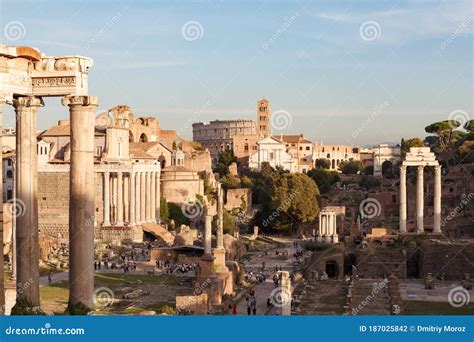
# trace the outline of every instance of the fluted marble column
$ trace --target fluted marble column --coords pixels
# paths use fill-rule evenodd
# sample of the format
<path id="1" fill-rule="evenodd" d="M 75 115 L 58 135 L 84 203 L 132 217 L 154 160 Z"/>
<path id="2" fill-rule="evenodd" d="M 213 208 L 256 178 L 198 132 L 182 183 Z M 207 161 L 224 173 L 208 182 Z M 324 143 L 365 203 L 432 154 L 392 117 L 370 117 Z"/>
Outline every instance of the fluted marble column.
<path id="1" fill-rule="evenodd" d="M 136 199 L 135 203 L 136 203 L 135 207 L 136 217 L 136 223 L 138 224 L 142 223 L 141 218 L 141 173 L 136 171 L 135 176 L 136 184 L 135 188 L 136 194 Z"/>
<path id="2" fill-rule="evenodd" d="M 424 171 L 424 167 L 422 166 L 418 166 L 417 171 L 417 185 L 416 192 L 417 200 L 416 204 L 417 222 L 417 233 L 423 233 L 424 231 L 424 225 L 423 221 L 424 217 L 423 213 L 424 209 L 424 197 L 423 199 L 424 193 Z"/>
<path id="3" fill-rule="evenodd" d="M 406 227 L 407 213 L 407 204 L 406 200 L 407 196 L 406 189 L 406 172 L 407 168 L 404 164 L 400 168 L 400 192 L 399 215 L 399 232 L 402 233 L 406 233 L 407 231 Z"/>
<path id="4" fill-rule="evenodd" d="M 434 179 L 434 206 L 433 204 L 434 212 L 434 226 L 433 233 L 438 234 L 442 233 L 441 232 L 441 167 L 442 166 L 439 165 L 435 166 Z"/>
<path id="5" fill-rule="evenodd" d="M 106 170 L 103 174 L 104 192 L 104 196 L 103 213 L 104 217 L 103 222 L 103 226 L 110 226 L 110 191 L 109 187 L 110 183 L 110 172 Z"/>
<path id="6" fill-rule="evenodd" d="M 71 127 L 70 142 L 71 155 L 70 170 L 69 228 L 69 261 L 70 265 L 69 272 L 69 305 L 82 304 L 89 308 L 93 308 L 94 276 L 93 264 L 94 260 L 94 217 L 95 213 L 94 160 L 94 142 L 95 112 L 98 105 L 98 98 L 90 96 L 68 96 L 63 98 L 63 105 L 68 105 L 70 109 L 70 123 Z"/>
<path id="7" fill-rule="evenodd" d="M 155 173 L 153 170 L 151 173 L 150 171 L 151 183 L 151 187 L 150 191 L 151 195 L 150 208 L 150 218 L 151 222 L 156 223 L 156 217 L 155 213 L 156 207 L 156 178 Z"/>
<path id="8" fill-rule="evenodd" d="M 134 225 L 136 221 L 135 212 L 135 203 L 136 199 L 135 186 L 135 172 L 131 171 L 130 174 L 129 183 L 130 187 L 129 198 L 129 220 L 131 225 Z"/>
<path id="9" fill-rule="evenodd" d="M 140 213 L 140 219 L 142 223 L 146 223 L 147 222 L 146 217 L 146 173 L 144 172 L 140 172 L 140 193 L 141 197 L 140 206 L 141 204 Z"/>
<path id="10" fill-rule="evenodd" d="M 124 215 L 123 210 L 124 212 L 123 197 L 123 174 L 121 171 L 117 172 L 117 223 L 115 223 L 119 226 L 123 226 L 124 222 Z"/>
<path id="11" fill-rule="evenodd" d="M 17 261 L 17 301 L 23 301 L 35 307 L 40 305 L 39 290 L 39 254 L 38 221 L 37 180 L 37 151 L 36 128 L 36 115 L 39 107 L 45 105 L 40 97 L 19 97 L 12 100 L 16 113 L 16 146 L 17 162 L 15 183 L 16 187 L 16 203 L 23 206 L 23 214 L 16 217 Z"/>
<path id="12" fill-rule="evenodd" d="M 150 222 L 152 221 L 151 216 L 152 209 L 151 202 L 151 172 L 149 171 L 147 172 L 146 173 L 146 189 L 145 194 L 146 192 L 145 212 L 146 222 Z"/>
<path id="13" fill-rule="evenodd" d="M 156 191 L 155 196 L 156 194 L 155 208 L 155 212 L 156 222 L 160 223 L 160 210 L 161 204 L 160 199 L 161 201 L 161 196 L 160 191 L 161 193 L 160 186 L 160 172 L 158 171 L 155 176 L 156 176 Z"/>

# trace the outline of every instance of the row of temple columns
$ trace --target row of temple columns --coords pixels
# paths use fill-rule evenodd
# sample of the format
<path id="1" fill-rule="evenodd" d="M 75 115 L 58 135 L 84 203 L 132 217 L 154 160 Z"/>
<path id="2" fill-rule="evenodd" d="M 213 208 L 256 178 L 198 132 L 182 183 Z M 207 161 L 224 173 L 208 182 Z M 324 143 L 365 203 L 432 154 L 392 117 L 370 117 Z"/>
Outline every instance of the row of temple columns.
<path id="1" fill-rule="evenodd" d="M 319 229 L 317 239 L 317 241 L 322 242 L 334 243 L 338 242 L 338 238 L 336 222 L 337 216 L 335 212 L 331 211 L 323 211 L 325 210 L 319 212 Z"/>
<path id="2" fill-rule="evenodd" d="M 67 96 L 62 99 L 62 104 L 69 107 L 70 115 L 70 143 L 71 155 L 70 162 L 69 235 L 70 239 L 69 248 L 69 282 L 70 304 L 75 305 L 80 303 L 90 308 L 93 306 L 93 278 L 94 244 L 93 230 L 94 214 L 94 126 L 95 114 L 99 98 L 90 96 Z M 16 269 L 17 291 L 17 302 L 36 307 L 40 306 L 39 289 L 39 250 L 38 227 L 38 186 L 37 163 L 36 118 L 38 109 L 44 105 L 42 98 L 31 96 L 18 96 L 9 101 L 4 97 L 0 97 L 0 128 L 4 103 L 13 104 L 16 115 L 16 201 L 22 204 L 24 212 L 16 218 L 16 247 L 17 265 Z M 2 286 L 0 306 L 4 306 L 4 295 Z M 3 231 L 3 214 L 0 223 Z M 0 206 L 3 210 L 3 202 Z"/>
<path id="3" fill-rule="evenodd" d="M 125 172 L 121 171 L 112 172 L 108 171 L 103 171 L 104 193 L 104 215 L 103 226 L 118 226 L 160 222 L 160 170 L 156 171 L 129 171 Z"/>
<path id="4" fill-rule="evenodd" d="M 416 203 L 416 233 L 424 233 L 424 165 L 417 165 Z M 434 165 L 434 197 L 433 210 L 434 214 L 433 221 L 433 234 L 441 234 L 441 165 Z M 400 210 L 399 217 L 400 215 L 399 229 L 400 233 L 406 233 L 407 229 L 406 225 L 407 221 L 407 200 L 406 179 L 407 165 L 402 165 L 400 168 Z"/>

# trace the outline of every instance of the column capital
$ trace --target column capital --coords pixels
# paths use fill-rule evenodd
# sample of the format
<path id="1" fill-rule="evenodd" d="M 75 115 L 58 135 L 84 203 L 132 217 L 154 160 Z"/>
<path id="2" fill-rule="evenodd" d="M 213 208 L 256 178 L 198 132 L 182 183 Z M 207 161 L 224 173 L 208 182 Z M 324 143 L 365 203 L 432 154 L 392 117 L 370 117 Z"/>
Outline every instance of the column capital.
<path id="1" fill-rule="evenodd" d="M 74 106 L 98 106 L 99 104 L 99 100 L 97 96 L 66 96 L 62 98 L 62 105 L 71 107 Z"/>
<path id="2" fill-rule="evenodd" d="M 418 164 L 417 169 L 418 172 L 422 172 L 424 170 L 424 166 L 423 165 L 419 165 Z"/>
<path id="3" fill-rule="evenodd" d="M 442 166 L 438 164 L 439 165 L 435 165 L 434 168 L 435 172 L 440 173 L 441 171 Z"/>
<path id="4" fill-rule="evenodd" d="M 400 167 L 400 171 L 406 172 L 407 166 L 408 165 L 401 164 Z"/>
<path id="5" fill-rule="evenodd" d="M 13 106 L 17 109 L 21 107 L 40 107 L 44 106 L 44 103 L 42 98 L 41 97 L 29 96 L 21 96 L 13 99 Z"/>

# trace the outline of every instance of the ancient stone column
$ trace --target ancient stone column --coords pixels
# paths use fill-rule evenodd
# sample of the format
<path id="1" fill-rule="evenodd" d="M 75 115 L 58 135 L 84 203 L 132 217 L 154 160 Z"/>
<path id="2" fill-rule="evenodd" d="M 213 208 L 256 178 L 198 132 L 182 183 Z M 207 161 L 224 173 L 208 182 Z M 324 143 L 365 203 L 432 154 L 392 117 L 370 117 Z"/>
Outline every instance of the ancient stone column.
<path id="1" fill-rule="evenodd" d="M 280 281 L 280 302 L 279 302 L 282 316 L 287 316 L 291 315 L 291 306 L 292 298 L 291 283 L 291 279 L 288 271 L 278 271 L 278 277 Z"/>
<path id="2" fill-rule="evenodd" d="M 145 193 L 146 195 L 145 208 L 145 212 L 146 222 L 151 222 L 151 214 L 152 210 L 151 203 L 151 172 L 149 171 L 150 172 L 146 172 L 146 189 Z"/>
<path id="3" fill-rule="evenodd" d="M 111 215 L 111 221 L 113 225 L 117 225 L 117 177 L 115 172 L 114 174 L 111 178 L 111 196 L 112 200 Z"/>
<path id="4" fill-rule="evenodd" d="M 4 245 L 3 233 L 4 229 L 3 208 L 3 180 L 0 183 L 0 239 L 0 246 Z M 4 276 L 4 272 L 0 272 L 0 315 L 3 315 L 5 311 L 5 297 Z M 4 96 L 0 96 L 0 151 L 3 151 L 2 144 L 3 114 L 3 107 L 6 102 L 6 98 Z M 13 248 L 12 253 L 12 259 L 13 277 L 15 277 L 15 255 L 16 253 L 13 238 L 12 241 Z M 0 265 L 4 265 L 4 258 L 3 253 L 0 253 Z M 0 175 L 3 175 L 3 163 L 0 163 Z M 12 221 L 16 218 L 12 217 Z M 12 228 L 13 229 L 14 224 L 13 222 Z"/>
<path id="5" fill-rule="evenodd" d="M 119 226 L 123 226 L 124 222 L 124 215 L 123 210 L 124 212 L 123 195 L 123 174 L 121 171 L 117 172 L 117 223 L 115 223 Z"/>
<path id="6" fill-rule="evenodd" d="M 125 175 L 124 174 L 123 181 L 124 186 L 123 189 L 123 204 L 124 210 L 123 208 L 124 216 L 124 223 L 128 223 L 130 222 L 129 209 L 129 198 L 130 186 L 129 179 L 130 178 Z"/>
<path id="7" fill-rule="evenodd" d="M 16 146 L 17 162 L 15 183 L 16 187 L 16 203 L 24 208 L 22 214 L 16 218 L 17 262 L 17 301 L 23 301 L 35 308 L 40 305 L 39 292 L 39 255 L 38 222 L 37 181 L 37 152 L 36 129 L 36 115 L 38 108 L 44 105 L 42 98 L 30 97 L 18 97 L 12 101 L 16 112 Z"/>
<path id="8" fill-rule="evenodd" d="M 433 204 L 434 212 L 434 226 L 433 233 L 438 234 L 442 233 L 441 232 L 441 167 L 442 166 L 439 165 L 435 166 L 434 181 L 434 206 Z"/>
<path id="9" fill-rule="evenodd" d="M 424 179 L 424 167 L 420 165 L 417 169 L 417 185 L 416 192 L 417 200 L 416 204 L 417 222 L 417 233 L 423 233 L 424 231 L 423 221 L 424 201 L 423 195 L 424 189 L 423 183 Z"/>
<path id="10" fill-rule="evenodd" d="M 160 213 L 161 201 L 160 203 L 161 196 L 160 191 L 161 193 L 160 186 L 160 171 L 156 172 L 156 200 L 155 205 L 156 203 L 155 212 L 156 222 L 160 223 Z"/>
<path id="11" fill-rule="evenodd" d="M 211 244 L 212 240 L 212 216 L 208 214 L 208 210 L 205 210 L 205 218 L 204 239 L 204 253 L 203 257 L 207 257 L 212 258 Z"/>
<path id="12" fill-rule="evenodd" d="M 141 172 L 140 177 L 140 193 L 141 197 L 140 206 L 141 204 L 140 213 L 140 220 L 143 224 L 147 222 L 146 215 L 146 172 Z"/>
<path id="13" fill-rule="evenodd" d="M 129 220 L 131 225 L 134 225 L 136 220 L 135 217 L 135 203 L 136 199 L 135 186 L 135 172 L 131 171 L 133 172 L 130 172 L 129 182 L 130 186 L 129 199 Z"/>
<path id="14" fill-rule="evenodd" d="M 218 217 L 217 222 L 218 226 L 217 233 L 217 248 L 224 249 L 224 245 L 223 236 L 224 235 L 223 228 L 223 193 L 222 188 L 220 182 L 217 187 L 217 195 L 218 199 L 217 206 Z"/>
<path id="15" fill-rule="evenodd" d="M 151 195 L 150 208 L 150 218 L 151 222 L 156 223 L 156 217 L 155 213 L 156 207 L 156 178 L 154 170 L 153 172 L 150 172 L 151 182 L 151 187 L 150 191 Z"/>
<path id="16" fill-rule="evenodd" d="M 109 187 L 110 183 L 110 172 L 106 170 L 103 174 L 104 192 L 104 205 L 103 216 L 104 214 L 103 226 L 110 226 L 110 191 Z"/>
<path id="17" fill-rule="evenodd" d="M 401 233 L 405 233 L 407 232 L 406 225 L 407 216 L 406 187 L 406 172 L 407 168 L 404 164 L 400 168 L 400 195 L 399 218 L 399 232 Z"/>
<path id="18" fill-rule="evenodd" d="M 135 199 L 135 205 L 136 223 L 138 224 L 142 223 L 141 216 L 141 173 L 136 171 L 135 176 L 135 192 L 136 190 Z"/>
<path id="19" fill-rule="evenodd" d="M 69 272 L 69 305 L 82 304 L 89 308 L 93 308 L 94 276 L 93 264 L 94 260 L 94 226 L 95 204 L 94 171 L 94 142 L 95 112 L 98 105 L 98 98 L 90 96 L 68 96 L 63 98 L 62 104 L 70 107 L 70 123 L 71 127 L 70 140 L 71 155 L 70 168 L 69 229 L 69 261 L 70 265 Z"/>

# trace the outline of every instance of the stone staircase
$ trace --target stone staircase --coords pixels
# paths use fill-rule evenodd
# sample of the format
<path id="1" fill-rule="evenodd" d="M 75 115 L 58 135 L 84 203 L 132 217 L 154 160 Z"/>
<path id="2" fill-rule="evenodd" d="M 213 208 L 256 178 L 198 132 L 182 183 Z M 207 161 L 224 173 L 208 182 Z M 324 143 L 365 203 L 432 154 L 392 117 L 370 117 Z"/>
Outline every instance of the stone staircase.
<path id="1" fill-rule="evenodd" d="M 390 297 L 388 291 L 387 283 L 382 279 L 360 279 L 356 281 L 352 294 L 354 296 L 351 315 L 390 315 Z"/>

